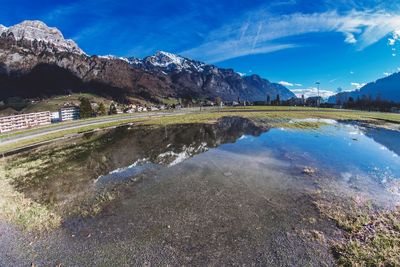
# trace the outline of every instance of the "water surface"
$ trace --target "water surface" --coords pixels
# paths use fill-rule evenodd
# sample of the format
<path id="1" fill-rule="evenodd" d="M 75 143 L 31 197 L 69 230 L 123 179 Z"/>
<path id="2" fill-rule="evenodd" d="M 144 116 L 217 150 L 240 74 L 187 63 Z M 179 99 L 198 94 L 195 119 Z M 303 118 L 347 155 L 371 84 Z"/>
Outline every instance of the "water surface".
<path id="1" fill-rule="evenodd" d="M 360 196 L 371 199 L 377 207 L 391 207 L 399 201 L 396 189 L 400 177 L 399 132 L 375 129 L 333 122 L 315 129 L 304 130 L 260 127 L 247 120 L 236 118 L 226 118 L 215 124 L 178 125 L 163 127 L 141 127 L 119 128 L 97 136 L 86 136 L 91 140 L 89 152 L 81 151 L 63 162 L 71 167 L 58 171 L 45 171 L 48 178 L 25 186 L 16 182 L 17 188 L 36 201 L 50 205 L 57 211 L 76 205 L 89 194 L 118 185 L 118 197 L 106 205 L 103 211 L 92 217 L 69 216 L 61 228 L 34 241 L 26 248 L 28 238 L 12 227 L 0 240 L 4 248 L 0 255 L 0 263 L 12 260 L 19 266 L 33 257 L 38 264 L 53 265 L 58 262 L 68 266 L 97 265 L 208 265 L 236 264 L 278 266 L 335 265 L 327 243 L 314 238 L 309 234 L 318 230 L 328 238 L 338 234 L 338 230 L 331 220 L 321 217 L 313 202 L 312 193 L 322 188 L 330 190 L 340 198 Z M 316 171 L 312 174 L 303 173 L 305 166 Z M 36 153 L 43 153 L 47 148 L 40 148 Z"/>

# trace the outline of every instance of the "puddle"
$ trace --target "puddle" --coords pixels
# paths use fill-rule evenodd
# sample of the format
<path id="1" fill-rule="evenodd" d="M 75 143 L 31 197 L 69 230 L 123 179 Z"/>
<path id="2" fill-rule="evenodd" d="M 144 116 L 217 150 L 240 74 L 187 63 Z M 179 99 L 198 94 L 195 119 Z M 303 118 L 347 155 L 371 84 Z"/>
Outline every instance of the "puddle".
<path id="1" fill-rule="evenodd" d="M 226 118 L 215 124 L 176 125 L 165 127 L 146 127 L 118 128 L 106 133 L 89 136 L 85 143 L 64 143 L 64 147 L 83 146 L 82 150 L 67 149 L 57 150 L 54 143 L 47 168 L 38 173 L 46 179 L 32 179 L 28 187 L 20 181 L 14 182 L 17 188 L 36 201 L 61 209 L 71 204 L 75 205 L 88 194 L 95 194 L 98 187 L 105 188 L 113 184 L 120 184 L 118 198 L 110 202 L 97 216 L 84 218 L 74 216 L 66 218 L 61 228 L 33 242 L 33 249 L 38 264 L 53 265 L 58 261 L 65 265 L 202 265 L 241 264 L 298 266 L 309 265 L 335 265 L 327 243 L 310 237 L 307 233 L 314 232 L 333 237 L 338 231 L 332 221 L 320 217 L 309 194 L 322 187 L 343 197 L 362 196 L 372 199 L 377 206 L 390 207 L 399 201 L 400 160 L 399 156 L 400 132 L 374 129 L 328 121 L 317 129 L 309 130 L 278 128 L 269 129 L 258 127 L 248 120 L 236 118 Z M 52 158 L 55 163 L 59 151 L 67 153 L 62 162 L 64 167 L 59 169 L 50 163 Z M 18 156 L 28 158 L 46 153 L 50 148 L 41 148 Z M 0 242 L 10 243 L 12 239 L 0 237 Z M 0 252 L 0 263 L 5 259 Z"/>

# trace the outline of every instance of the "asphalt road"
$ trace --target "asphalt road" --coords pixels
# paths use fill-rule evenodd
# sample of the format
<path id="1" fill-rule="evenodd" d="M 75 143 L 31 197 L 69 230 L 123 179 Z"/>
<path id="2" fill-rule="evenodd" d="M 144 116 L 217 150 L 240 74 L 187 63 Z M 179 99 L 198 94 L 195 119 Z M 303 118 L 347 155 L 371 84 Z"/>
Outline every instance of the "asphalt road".
<path id="1" fill-rule="evenodd" d="M 56 125 L 42 127 L 35 129 L 30 129 L 25 132 L 0 139 L 0 145 L 12 144 L 24 140 L 39 137 L 45 135 L 67 130 L 79 128 L 87 126 L 100 125 L 106 123 L 115 122 L 130 119 L 146 118 L 155 117 L 163 117 L 170 116 L 183 115 L 191 113 L 196 113 L 200 111 L 199 108 L 186 108 L 184 109 L 171 111 L 159 112 L 154 112 L 138 113 L 100 117 L 95 119 L 81 120 L 65 123 L 59 123 Z M 203 107 L 202 110 L 206 110 Z"/>

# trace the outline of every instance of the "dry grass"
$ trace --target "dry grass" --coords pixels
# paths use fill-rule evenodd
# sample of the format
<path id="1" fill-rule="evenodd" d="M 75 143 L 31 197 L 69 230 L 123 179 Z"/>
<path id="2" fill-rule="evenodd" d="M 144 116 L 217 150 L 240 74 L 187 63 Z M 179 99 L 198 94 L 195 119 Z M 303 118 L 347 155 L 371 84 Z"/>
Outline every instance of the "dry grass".
<path id="1" fill-rule="evenodd" d="M 56 214 L 52 212 L 44 206 L 32 201 L 19 192 L 11 185 L 6 172 L 4 169 L 4 162 L 1 162 L 0 169 L 0 216 L 5 219 L 19 226 L 23 229 L 29 231 L 34 230 L 45 231 L 59 226 L 61 222 L 61 218 Z"/>
<path id="2" fill-rule="evenodd" d="M 360 202 L 356 200 L 336 202 L 329 201 L 325 198 L 319 198 L 315 203 L 323 215 L 327 216 L 335 222 L 337 226 L 345 231 L 343 240 L 336 240 L 332 241 L 332 250 L 337 259 L 339 265 L 344 266 L 400 266 L 400 207 L 393 211 L 380 211 L 374 210 L 368 202 Z"/>

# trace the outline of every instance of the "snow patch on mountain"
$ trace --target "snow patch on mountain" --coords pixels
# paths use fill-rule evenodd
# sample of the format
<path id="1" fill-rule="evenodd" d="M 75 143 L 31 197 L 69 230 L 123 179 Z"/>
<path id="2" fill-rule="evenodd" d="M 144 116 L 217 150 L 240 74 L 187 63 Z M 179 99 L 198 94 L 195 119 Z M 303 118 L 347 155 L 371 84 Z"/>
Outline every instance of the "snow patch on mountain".
<path id="1" fill-rule="evenodd" d="M 151 56 L 145 57 L 144 59 L 132 58 L 129 59 L 132 64 L 141 67 L 145 67 L 148 69 L 161 69 L 167 72 L 180 72 L 184 71 L 191 72 L 203 72 L 206 65 L 205 63 L 200 62 L 188 59 L 178 55 L 163 51 L 158 51 L 157 53 Z"/>
<path id="2" fill-rule="evenodd" d="M 96 56 L 99 58 L 111 60 L 121 60 L 131 64 L 131 62 L 128 58 L 124 57 L 119 57 L 112 55 L 98 55 L 100 56 Z"/>
<path id="3" fill-rule="evenodd" d="M 8 28 L 1 24 L 0 25 L 0 35 L 4 32 L 8 30 Z"/>

